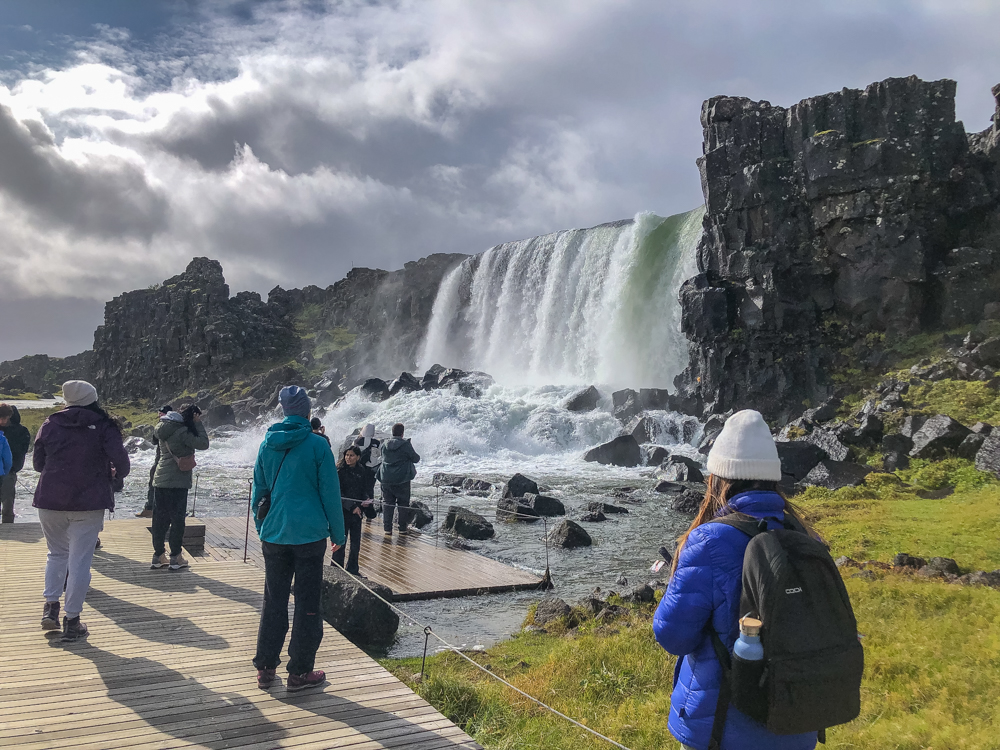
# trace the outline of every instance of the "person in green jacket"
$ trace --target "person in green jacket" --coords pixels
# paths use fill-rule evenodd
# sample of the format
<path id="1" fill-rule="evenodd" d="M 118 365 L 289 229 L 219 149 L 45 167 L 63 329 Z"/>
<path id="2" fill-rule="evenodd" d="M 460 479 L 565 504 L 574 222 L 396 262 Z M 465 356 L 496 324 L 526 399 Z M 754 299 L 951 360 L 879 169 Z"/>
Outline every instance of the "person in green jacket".
<path id="1" fill-rule="evenodd" d="M 154 552 L 151 568 L 156 569 L 169 565 L 170 570 L 179 570 L 188 566 L 188 562 L 182 555 L 182 543 L 184 534 L 188 492 L 192 486 L 193 467 L 182 469 L 198 450 L 208 450 L 209 439 L 201 418 L 201 410 L 193 403 L 177 411 L 171 411 L 164 414 L 154 429 L 154 434 L 159 443 L 160 456 L 152 481 L 154 496 L 152 524 L 152 539 Z M 169 561 L 164 551 L 168 529 L 170 553 Z"/>
<path id="2" fill-rule="evenodd" d="M 259 688 L 266 689 L 273 683 L 288 627 L 288 602 L 293 576 L 295 581 L 295 610 L 288 656 L 286 691 L 293 691 L 324 684 L 326 678 L 323 670 L 314 670 L 316 653 L 322 640 L 323 630 L 320 601 L 327 537 L 335 552 L 346 542 L 339 482 L 333 454 L 327 440 L 313 432 L 310 422 L 311 403 L 305 391 L 297 386 L 287 386 L 278 393 L 285 420 L 270 427 L 260 447 L 255 464 L 251 506 L 265 562 L 265 590 L 254 663 Z"/>

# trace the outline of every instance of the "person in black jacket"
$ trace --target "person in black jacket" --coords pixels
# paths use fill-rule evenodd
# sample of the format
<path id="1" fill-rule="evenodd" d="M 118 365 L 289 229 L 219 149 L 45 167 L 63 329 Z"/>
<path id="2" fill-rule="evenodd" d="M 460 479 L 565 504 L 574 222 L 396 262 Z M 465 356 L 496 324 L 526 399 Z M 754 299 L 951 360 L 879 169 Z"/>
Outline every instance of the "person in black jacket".
<path id="1" fill-rule="evenodd" d="M 0 407 L 0 431 L 8 442 L 12 456 L 12 463 L 10 471 L 0 479 L 0 505 L 3 509 L 0 513 L 0 523 L 14 523 L 14 508 L 17 474 L 23 467 L 26 455 L 30 446 L 31 436 L 29 431 L 21 423 L 20 414 L 16 407 L 3 403 Z"/>
<path id="2" fill-rule="evenodd" d="M 337 466 L 343 508 L 345 532 L 349 541 L 349 551 L 345 567 L 345 550 L 346 544 L 333 553 L 333 563 L 345 568 L 348 573 L 359 575 L 359 558 L 361 535 L 361 521 L 365 509 L 372 505 L 373 500 L 370 496 L 368 490 L 369 485 L 368 470 L 360 461 L 361 455 L 360 449 L 353 445 L 346 449 L 343 457 Z"/>

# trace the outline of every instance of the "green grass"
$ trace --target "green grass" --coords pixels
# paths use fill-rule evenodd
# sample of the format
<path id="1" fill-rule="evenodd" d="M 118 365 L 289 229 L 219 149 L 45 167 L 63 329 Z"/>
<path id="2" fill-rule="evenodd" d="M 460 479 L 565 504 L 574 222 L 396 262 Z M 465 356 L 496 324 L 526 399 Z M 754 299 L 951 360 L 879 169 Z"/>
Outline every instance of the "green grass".
<path id="1" fill-rule="evenodd" d="M 40 395 L 35 393 L 27 392 L 22 392 L 17 394 L 10 394 L 0 393 L 0 401 L 17 400 L 40 400 Z"/>
<path id="2" fill-rule="evenodd" d="M 986 383 L 979 381 L 945 380 L 912 386 L 903 397 L 904 405 L 913 413 L 929 415 L 944 414 L 968 426 L 980 421 L 994 424 L 1000 421 L 1000 392 L 988 387 Z"/>

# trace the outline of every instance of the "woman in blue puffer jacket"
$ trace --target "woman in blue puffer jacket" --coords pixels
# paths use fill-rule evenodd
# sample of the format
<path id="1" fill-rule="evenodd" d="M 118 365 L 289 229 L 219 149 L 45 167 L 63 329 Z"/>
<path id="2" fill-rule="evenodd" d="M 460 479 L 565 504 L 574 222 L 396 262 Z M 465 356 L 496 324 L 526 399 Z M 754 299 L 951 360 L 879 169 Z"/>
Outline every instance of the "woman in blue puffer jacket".
<path id="1" fill-rule="evenodd" d="M 798 518 L 793 507 L 776 490 L 781 477 L 780 461 L 771 433 L 758 411 L 746 410 L 730 416 L 708 455 L 707 467 L 710 474 L 706 495 L 691 526 L 679 540 L 671 580 L 654 616 L 654 631 L 658 644 L 677 657 L 668 728 L 684 747 L 709 750 L 723 670 L 714 650 L 708 628 L 713 628 L 731 653 L 739 632 L 738 622 L 744 552 L 750 540 L 744 533 L 728 525 L 706 523 L 714 518 L 737 512 L 760 519 L 773 518 L 775 529 L 787 514 Z M 721 750 L 812 750 L 818 741 L 816 732 L 793 735 L 775 735 L 730 704 L 726 717 Z"/>

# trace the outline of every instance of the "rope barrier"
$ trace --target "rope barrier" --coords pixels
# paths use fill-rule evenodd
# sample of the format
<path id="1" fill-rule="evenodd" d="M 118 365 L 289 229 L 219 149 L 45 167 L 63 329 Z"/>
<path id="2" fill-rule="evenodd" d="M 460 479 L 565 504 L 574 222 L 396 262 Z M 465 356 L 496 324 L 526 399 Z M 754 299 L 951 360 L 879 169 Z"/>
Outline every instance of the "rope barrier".
<path id="1" fill-rule="evenodd" d="M 348 572 L 341 566 L 342 571 L 359 585 L 385 604 L 391 609 L 417 627 L 422 628 L 425 636 L 424 655 L 421 670 L 421 680 L 424 673 L 424 665 L 426 658 L 427 641 L 431 636 L 441 643 L 446 649 L 464 659 L 481 671 L 541 707 L 617 748 L 621 750 L 630 750 L 629 748 L 602 734 L 539 700 L 484 667 L 433 631 L 430 626 L 423 624 L 410 615 L 387 600 L 365 584 L 363 580 Z"/>

